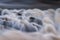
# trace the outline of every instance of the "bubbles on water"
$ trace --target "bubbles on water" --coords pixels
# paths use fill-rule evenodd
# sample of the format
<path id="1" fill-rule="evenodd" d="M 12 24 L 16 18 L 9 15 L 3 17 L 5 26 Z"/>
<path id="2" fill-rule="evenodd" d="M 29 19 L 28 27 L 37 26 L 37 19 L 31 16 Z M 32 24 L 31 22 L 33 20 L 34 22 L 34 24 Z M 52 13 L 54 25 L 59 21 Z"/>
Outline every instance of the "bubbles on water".
<path id="1" fill-rule="evenodd" d="M 59 35 L 60 33 L 59 32 L 60 32 L 60 27 L 59 26 L 60 26 L 60 18 L 59 17 L 60 17 L 60 12 L 59 13 L 60 9 L 59 8 L 55 10 L 54 9 L 48 9 L 48 10 L 40 10 L 40 9 L 27 9 L 26 11 L 25 9 L 20 9 L 20 10 L 15 9 L 13 10 L 11 9 L 9 10 L 9 9 L 4 9 L 1 11 L 1 15 L 0 15 L 0 39 L 2 37 L 2 39 L 6 40 L 4 38 L 8 39 L 8 37 L 11 39 L 12 39 L 12 38 L 16 40 L 16 39 L 18 40 L 23 38 L 25 40 L 25 37 L 27 40 L 29 39 L 30 40 L 32 38 L 32 40 L 56 40 L 57 39 L 57 40 L 60 40 L 60 35 Z M 7 37 L 7 36 L 9 36 Z M 30 37 L 32 37 L 30 38 Z M 28 32 L 29 32 L 29 33 Z M 6 37 L 7 37 L 7 38 Z"/>
<path id="2" fill-rule="evenodd" d="M 36 18 L 35 16 L 38 16 L 38 14 L 36 14 L 37 12 L 35 12 L 36 11 L 36 9 L 31 10 L 30 8 L 29 10 L 21 9 L 20 10 L 14 9 L 14 10 L 3 9 L 0 16 L 0 19 L 1 21 L 0 21 L 0 25 L 3 25 L 4 26 L 4 29 L 12 29 L 12 28 L 17 30 L 24 31 L 24 32 L 36 32 L 36 31 L 39 31 L 43 25 L 42 25 L 42 21 L 40 19 L 36 19 L 39 17 Z M 34 16 L 32 17 L 32 16 Z M 38 9 L 37 10 L 38 10 Z M 39 12 L 39 11 L 38 11 Z M 40 15 L 40 14 L 39 15 Z M 33 17 L 34 17 L 34 18 Z M 34 19 L 35 18 L 35 19 Z"/>
<path id="3" fill-rule="evenodd" d="M 0 15 L 0 25 L 3 25 L 4 26 L 4 29 L 15 29 L 20 31 L 23 31 L 23 32 L 37 32 L 40 31 L 43 27 L 45 27 L 46 24 L 51 24 L 55 26 L 55 23 L 59 21 L 59 23 L 56 24 L 59 24 L 60 22 L 58 19 L 59 19 L 59 16 L 58 15 L 60 13 L 59 11 L 60 11 L 59 9 L 54 10 L 54 9 L 48 9 L 48 10 L 40 10 L 40 9 L 27 9 L 26 11 L 25 9 L 20 9 L 20 10 L 14 9 L 12 10 L 12 9 L 9 10 L 9 9 L 4 9 L 1 11 L 1 13 L 0 13 L 1 15 Z M 57 17 L 58 17 L 58 18 Z M 58 21 L 57 20 L 58 20 Z"/>

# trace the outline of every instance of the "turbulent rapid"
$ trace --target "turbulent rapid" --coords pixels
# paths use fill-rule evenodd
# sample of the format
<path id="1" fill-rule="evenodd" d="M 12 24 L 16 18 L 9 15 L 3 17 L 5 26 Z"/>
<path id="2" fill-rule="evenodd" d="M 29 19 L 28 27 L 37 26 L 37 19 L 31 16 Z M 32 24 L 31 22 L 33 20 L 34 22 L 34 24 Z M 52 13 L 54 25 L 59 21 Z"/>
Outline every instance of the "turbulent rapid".
<path id="1" fill-rule="evenodd" d="M 55 10 L 53 9 L 44 10 L 38 9 L 19 9 L 21 10 L 17 9 L 0 9 L 0 40 L 60 40 L 60 17 L 59 19 L 60 15 L 60 8 L 59 8 Z"/>

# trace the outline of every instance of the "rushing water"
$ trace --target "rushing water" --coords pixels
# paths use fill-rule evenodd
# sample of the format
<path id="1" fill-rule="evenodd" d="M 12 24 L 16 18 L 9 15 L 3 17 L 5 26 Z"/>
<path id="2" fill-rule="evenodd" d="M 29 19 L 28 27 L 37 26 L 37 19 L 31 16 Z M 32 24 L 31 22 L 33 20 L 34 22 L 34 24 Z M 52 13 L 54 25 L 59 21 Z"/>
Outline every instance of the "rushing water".
<path id="1" fill-rule="evenodd" d="M 1 9 L 0 12 L 1 10 L 0 17 L 0 40 L 5 40 L 3 39 L 8 40 L 60 40 L 60 33 L 59 35 L 60 31 L 60 26 L 59 28 L 60 24 L 60 17 L 59 19 L 60 15 L 60 9 L 59 8 L 55 10 L 53 9 L 44 10 L 36 9 L 26 9 L 28 10 L 22 9 L 19 10 L 15 9 L 11 10 L 13 9 L 9 10 L 10 9 Z"/>

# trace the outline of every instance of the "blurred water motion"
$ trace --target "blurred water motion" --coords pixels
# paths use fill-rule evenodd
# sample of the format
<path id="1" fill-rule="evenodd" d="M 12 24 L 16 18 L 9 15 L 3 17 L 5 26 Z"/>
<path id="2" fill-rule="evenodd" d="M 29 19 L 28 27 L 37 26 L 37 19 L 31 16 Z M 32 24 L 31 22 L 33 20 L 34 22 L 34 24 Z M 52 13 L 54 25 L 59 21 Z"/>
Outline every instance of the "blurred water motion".
<path id="1" fill-rule="evenodd" d="M 59 8 L 60 6 L 59 2 L 58 2 L 59 0 L 0 0 L 0 6 L 1 8 L 9 8 L 10 9 L 11 8 L 11 9 L 14 9 L 17 8 L 17 9 L 21 9 L 21 8 L 28 9 L 28 8 L 40 8 L 40 9 L 49 9 L 49 8 L 54 8 L 54 9 Z M 53 3 L 51 4 L 51 3 Z M 54 4 L 52 5 L 52 4 Z M 55 1 L 56 1 L 56 2 Z M 48 4 L 49 3 L 49 4 Z"/>
<path id="2" fill-rule="evenodd" d="M 32 4 L 37 2 L 37 0 L 1 0 L 0 2 L 3 3 L 15 3 L 19 4 L 17 3 L 22 4 L 20 3 L 25 4 Z"/>

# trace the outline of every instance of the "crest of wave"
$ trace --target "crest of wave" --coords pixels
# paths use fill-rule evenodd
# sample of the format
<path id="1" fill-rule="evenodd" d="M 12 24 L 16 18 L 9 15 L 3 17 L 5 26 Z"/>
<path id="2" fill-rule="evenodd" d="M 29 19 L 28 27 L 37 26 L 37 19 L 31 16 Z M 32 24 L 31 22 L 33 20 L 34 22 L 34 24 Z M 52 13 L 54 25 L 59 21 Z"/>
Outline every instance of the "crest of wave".
<path id="1" fill-rule="evenodd" d="M 59 25 L 60 21 L 59 18 L 60 20 L 59 16 L 60 14 L 59 13 L 60 9 L 59 8 L 55 10 L 53 9 L 44 10 L 36 9 L 27 9 L 29 10 L 22 9 L 18 10 L 16 9 L 12 10 L 4 9 L 1 10 L 0 21 L 0 40 L 60 40 L 60 32 Z"/>

